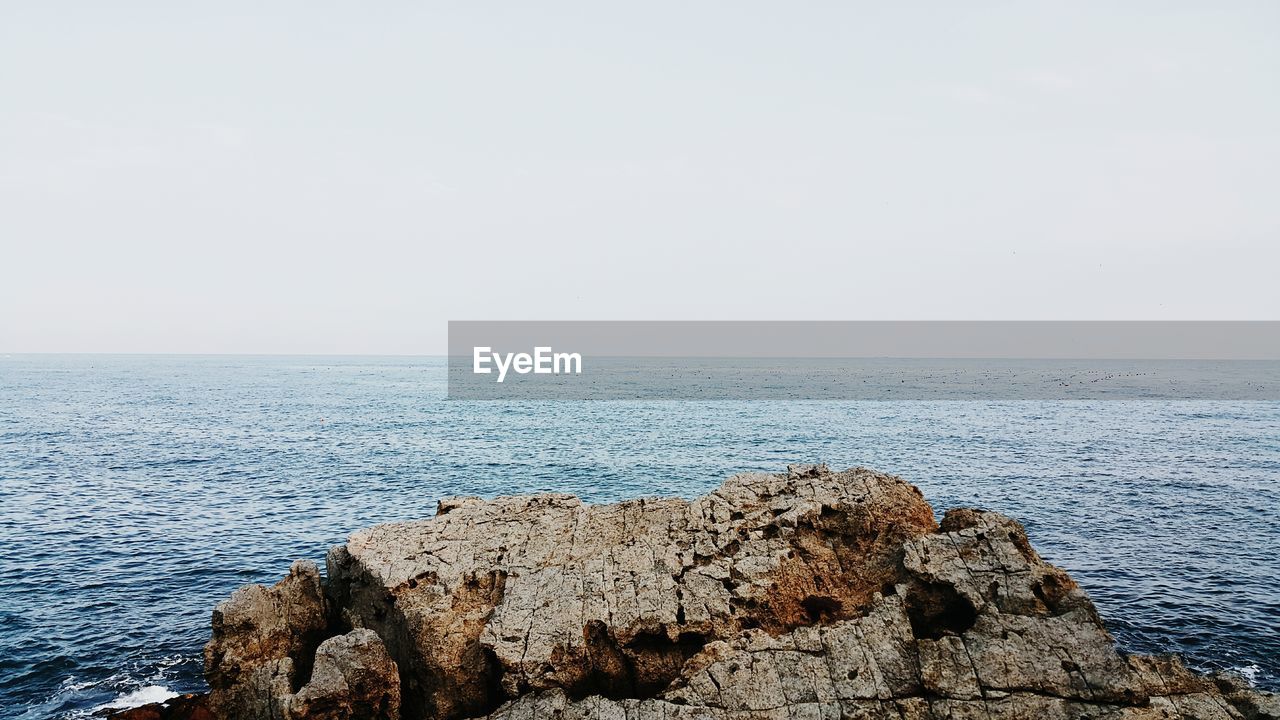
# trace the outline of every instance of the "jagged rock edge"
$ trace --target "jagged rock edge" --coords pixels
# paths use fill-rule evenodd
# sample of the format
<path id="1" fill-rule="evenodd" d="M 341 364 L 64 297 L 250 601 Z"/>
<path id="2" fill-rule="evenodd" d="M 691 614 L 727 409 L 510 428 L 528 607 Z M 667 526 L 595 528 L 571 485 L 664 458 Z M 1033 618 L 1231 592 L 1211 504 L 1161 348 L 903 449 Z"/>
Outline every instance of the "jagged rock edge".
<path id="1" fill-rule="evenodd" d="M 346 545 L 338 545 L 330 552 L 327 562 L 329 572 L 323 584 L 326 599 L 333 613 L 329 631 L 335 635 L 345 629 L 350 630 L 354 624 L 341 615 L 351 607 L 351 598 L 342 596 L 344 591 L 350 591 L 350 584 L 343 585 L 334 582 L 335 564 L 342 565 L 348 557 Z M 1242 717 L 1272 717 L 1265 708 L 1260 715 L 1257 707 L 1259 694 L 1231 684 L 1230 680 L 1218 680 L 1219 697 L 1224 701 L 1224 707 L 1229 706 Z M 1114 705 L 1118 707 L 1132 707 L 1133 699 L 1111 699 L 1096 697 L 1085 700 L 1073 697 L 1056 695 L 1030 687 L 1008 689 L 1008 695 L 1023 694 L 1093 705 Z M 971 528 L 974 516 L 988 515 L 980 511 L 954 510 L 948 512 L 941 527 L 934 527 L 929 534 L 934 537 L 949 535 L 950 532 L 960 531 Z M 514 697 L 506 696 L 494 687 L 494 692 L 490 693 L 491 700 L 481 712 L 460 716 L 468 718 L 481 717 L 500 711 L 508 706 L 518 704 L 538 695 L 537 691 L 522 691 Z M 1071 596 L 1075 585 L 1059 570 L 1041 562 L 1044 567 L 1056 572 L 1071 585 L 1062 597 L 1058 597 L 1056 601 L 1069 600 L 1068 607 L 1064 612 L 1079 612 L 1090 613 L 1096 618 L 1096 612 L 1081 592 L 1074 600 Z M 673 688 L 669 686 L 658 692 L 647 692 L 630 696 L 601 698 L 599 702 L 631 701 L 651 701 L 660 702 L 659 696 L 670 692 Z M 401 686 L 402 697 L 418 691 L 406 667 L 396 667 Z M 387 633 L 374 629 L 381 641 L 397 662 L 408 655 L 395 652 L 392 647 L 397 641 Z M 673 684 L 677 682 L 687 674 L 687 668 L 700 653 L 705 652 L 705 646 L 717 642 L 725 642 L 724 639 L 704 641 L 698 652 L 692 657 L 687 657 Z M 893 702 L 915 698 L 930 702 L 938 700 L 959 701 L 963 699 L 921 693 L 921 694 L 892 698 Z M 494 570 L 495 575 L 489 579 L 489 587 L 501 594 L 507 576 Z M 1015 542 L 1020 552 L 1029 553 L 1028 560 L 1039 560 L 1024 535 L 1019 535 L 1021 542 Z M 450 500 L 442 502 L 437 517 L 447 514 L 468 500 Z M 800 625 L 795 627 L 837 624 L 848 620 L 848 618 L 829 619 L 817 616 L 808 626 Z M 883 594 L 876 594 L 868 606 L 861 608 L 858 617 L 865 617 L 871 607 L 883 601 Z M 1205 694 L 1204 692 L 1173 692 L 1156 697 L 1170 698 Z M 562 690 L 543 688 L 541 695 L 560 693 L 564 695 L 566 700 L 572 702 L 574 698 Z M 912 597 L 920 591 L 894 587 L 894 592 L 904 597 Z M 311 656 L 303 664 L 313 664 L 315 650 L 319 646 L 318 642 L 307 650 Z M 295 692 L 311 678 L 295 678 L 293 689 Z M 397 608 L 390 593 L 385 600 L 389 613 Z M 824 467 L 815 470 L 803 469 L 799 471 L 802 476 L 813 472 L 824 473 L 829 472 Z M 501 600 L 500 595 L 484 621 L 487 622 Z M 1200 682 L 1210 688 L 1215 684 L 1208 679 L 1199 678 Z M 1174 683 L 1160 676 L 1161 684 L 1167 688 Z M 1053 603 L 1046 601 L 1045 605 L 1054 610 Z M 590 628 L 583 628 L 584 637 L 590 632 Z M 500 685 L 500 679 L 494 678 L 493 684 Z M 1155 661 L 1150 658 L 1137 658 L 1142 661 Z M 580 696 L 578 700 L 588 699 L 592 696 Z M 794 477 L 798 471 L 793 469 L 789 472 Z M 749 627 L 739 633 L 751 633 Z M 913 577 L 910 582 L 917 582 L 921 578 Z M 1187 672 L 1177 665 L 1177 672 Z M 490 658 L 485 662 L 497 662 Z M 958 519 L 950 522 L 953 515 Z M 501 675 L 502 671 L 498 669 L 496 674 Z M 704 500 L 711 496 L 705 496 L 699 500 Z M 1268 697 L 1262 693 L 1263 701 Z M 1153 674 L 1159 676 L 1159 670 Z M 1013 523 L 1005 518 L 1000 519 Z M 1226 691 L 1229 686 L 1232 692 Z M 370 583 L 371 588 L 376 583 Z"/>

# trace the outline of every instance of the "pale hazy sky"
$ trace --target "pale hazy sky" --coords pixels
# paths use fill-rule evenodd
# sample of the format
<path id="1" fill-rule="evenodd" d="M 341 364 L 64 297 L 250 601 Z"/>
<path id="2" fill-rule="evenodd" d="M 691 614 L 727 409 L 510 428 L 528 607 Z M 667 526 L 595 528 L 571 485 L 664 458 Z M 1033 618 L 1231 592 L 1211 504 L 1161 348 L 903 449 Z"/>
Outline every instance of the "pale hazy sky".
<path id="1" fill-rule="evenodd" d="M 86 2 L 0 3 L 0 351 L 443 353 L 447 319 L 1278 319 L 1280 311 L 1280 3 L 1273 2 L 579 3 Z"/>

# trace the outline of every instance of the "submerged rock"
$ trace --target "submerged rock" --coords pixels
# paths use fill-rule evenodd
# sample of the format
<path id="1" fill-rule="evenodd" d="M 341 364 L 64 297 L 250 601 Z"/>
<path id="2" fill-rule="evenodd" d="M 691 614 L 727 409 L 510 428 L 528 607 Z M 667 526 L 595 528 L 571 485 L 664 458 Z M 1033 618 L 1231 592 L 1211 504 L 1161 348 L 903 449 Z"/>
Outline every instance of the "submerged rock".
<path id="1" fill-rule="evenodd" d="M 862 469 L 833 473 L 824 466 L 801 466 L 779 475 L 739 475 L 699 500 L 638 500 L 592 507 L 568 495 L 444 500 L 433 519 L 379 526 L 356 533 L 329 553 L 327 582 L 308 564 L 297 564 L 275 588 L 243 588 L 217 608 L 206 660 L 213 712 L 222 718 L 304 719 L 621 718 L 1238 718 L 1275 717 L 1275 698 L 1224 679 L 1212 680 L 1187 671 L 1173 658 L 1128 657 L 1119 653 L 1090 601 L 1067 575 L 1038 558 L 1019 523 L 995 513 L 951 510 L 939 527 L 919 491 L 899 478 Z"/>

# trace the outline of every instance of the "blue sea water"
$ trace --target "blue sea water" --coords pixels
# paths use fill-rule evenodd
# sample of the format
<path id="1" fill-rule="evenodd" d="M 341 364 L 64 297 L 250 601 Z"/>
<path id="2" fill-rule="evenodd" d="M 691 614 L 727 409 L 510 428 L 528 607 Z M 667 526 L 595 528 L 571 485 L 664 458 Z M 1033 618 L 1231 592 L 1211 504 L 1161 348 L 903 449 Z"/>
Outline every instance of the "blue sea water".
<path id="1" fill-rule="evenodd" d="M 1280 688 L 1280 522 L 1280 402 L 1199 401 L 836 402 L 828 401 L 446 402 L 443 358 L 0 356 L 0 705 L 5 716 L 27 719 L 77 717 L 114 702 L 201 689 L 200 658 L 212 606 L 242 583 L 276 581 L 296 557 L 319 559 L 351 531 L 374 523 L 430 516 L 439 496 L 563 491 L 601 502 L 642 495 L 699 496 L 736 471 L 780 471 L 787 463 L 821 461 L 836 467 L 863 465 L 901 475 L 921 487 L 936 509 L 978 505 L 1022 520 L 1041 555 L 1068 570 L 1092 596 L 1124 649 L 1145 652 L 1177 651 L 1196 667 L 1240 670 L 1264 688 Z"/>

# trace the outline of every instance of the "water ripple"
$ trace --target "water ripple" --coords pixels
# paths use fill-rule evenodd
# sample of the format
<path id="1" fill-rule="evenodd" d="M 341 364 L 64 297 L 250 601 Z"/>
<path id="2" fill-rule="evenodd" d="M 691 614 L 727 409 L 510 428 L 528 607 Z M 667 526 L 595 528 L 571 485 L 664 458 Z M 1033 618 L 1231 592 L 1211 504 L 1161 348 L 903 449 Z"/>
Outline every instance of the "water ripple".
<path id="1" fill-rule="evenodd" d="M 1022 519 L 1043 556 L 1071 571 L 1096 601 L 1122 646 L 1142 652 L 1179 651 L 1197 668 L 1237 668 L 1263 687 L 1280 688 L 1280 598 L 1273 570 L 1280 548 L 1280 403 L 1034 402 L 981 403 L 733 402 L 466 403 L 444 401 L 445 364 L 435 359 L 31 356 L 0 359 L 0 703 L 23 719 L 77 717 L 121 699 L 201 689 L 199 656 L 213 605 L 241 583 L 275 581 L 298 556 L 318 559 L 350 531 L 373 523 L 428 516 L 441 495 L 563 491 L 600 503 L 641 494 L 696 496 L 727 475 L 746 470 L 776 471 L 789 462 L 824 461 L 834 466 L 863 465 L 900 473 L 921 487 L 937 509 L 979 505 Z"/>

